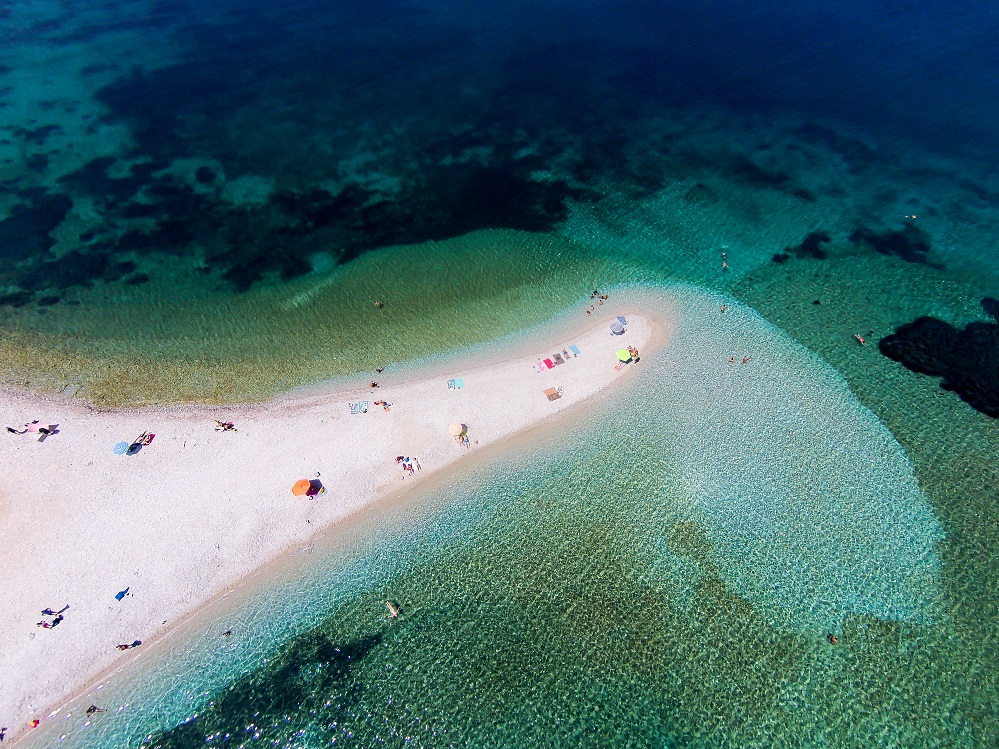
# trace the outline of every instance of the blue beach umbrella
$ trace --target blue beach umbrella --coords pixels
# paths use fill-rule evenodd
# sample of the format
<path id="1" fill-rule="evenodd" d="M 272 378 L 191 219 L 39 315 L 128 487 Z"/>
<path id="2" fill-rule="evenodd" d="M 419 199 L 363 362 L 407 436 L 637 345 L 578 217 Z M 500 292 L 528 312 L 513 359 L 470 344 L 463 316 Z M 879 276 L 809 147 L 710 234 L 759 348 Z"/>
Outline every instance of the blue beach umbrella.
<path id="1" fill-rule="evenodd" d="M 113 449 L 114 454 L 118 455 L 122 455 L 126 453 L 129 446 L 127 442 L 121 441 L 114 446 Z"/>

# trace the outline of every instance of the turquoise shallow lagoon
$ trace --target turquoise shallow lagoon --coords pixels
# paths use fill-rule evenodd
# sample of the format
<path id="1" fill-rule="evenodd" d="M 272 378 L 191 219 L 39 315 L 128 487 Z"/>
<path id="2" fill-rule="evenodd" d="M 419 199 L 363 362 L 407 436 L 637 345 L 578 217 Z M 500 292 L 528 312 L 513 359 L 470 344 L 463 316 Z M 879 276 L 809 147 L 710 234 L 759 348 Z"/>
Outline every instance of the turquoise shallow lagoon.
<path id="1" fill-rule="evenodd" d="M 432 2 L 263 4 L 226 0 L 208 9 L 187 0 L 117 0 L 97 5 L 69 0 L 0 8 L 0 385 L 108 406 L 261 400 L 300 387 L 429 365 L 586 311 L 592 289 L 670 299 L 683 312 L 676 336 L 631 385 L 553 428 L 533 433 L 291 555 L 193 619 L 55 720 L 46 719 L 26 745 L 87 747 L 316 746 L 994 747 L 999 741 L 999 528 L 999 425 L 980 405 L 996 393 L 997 239 L 995 9 L 985 3 L 885 5 L 620 3 L 465 5 Z M 947 360 L 954 390 L 883 355 L 877 343 L 924 315 L 980 337 L 921 339 L 916 351 Z M 385 599 L 402 607 L 400 619 L 386 620 Z M 92 701 L 108 710 L 89 719 L 81 712 Z"/>
<path id="2" fill-rule="evenodd" d="M 156 645 L 130 672 L 113 677 L 45 727 L 45 741 L 62 733 L 65 746 L 322 746 L 336 744 L 490 745 L 711 743 L 761 745 L 820 743 L 833 731 L 842 746 L 880 735 L 900 747 L 932 737 L 939 724 L 923 719 L 954 696 L 937 688 L 939 671 L 953 654 L 954 613 L 940 554 L 949 541 L 900 444 L 828 364 L 732 298 L 681 285 L 610 293 L 668 305 L 678 319 L 671 341 L 628 385 L 568 420 L 504 448 L 392 505 L 385 506 L 307 547 Z M 82 709 L 96 700 L 110 711 L 87 720 Z M 753 356 L 750 365 L 726 360 L 736 348 Z M 386 618 L 386 599 L 403 610 L 398 620 Z M 924 701 L 921 713 L 909 713 L 914 694 Z"/>

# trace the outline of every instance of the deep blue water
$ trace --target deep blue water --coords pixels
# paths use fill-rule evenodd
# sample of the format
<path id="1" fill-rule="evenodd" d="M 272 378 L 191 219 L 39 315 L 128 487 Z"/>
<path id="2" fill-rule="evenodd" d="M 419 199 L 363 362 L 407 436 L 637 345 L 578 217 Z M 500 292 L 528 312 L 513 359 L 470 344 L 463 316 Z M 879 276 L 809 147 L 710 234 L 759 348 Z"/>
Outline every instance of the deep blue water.
<path id="1" fill-rule="evenodd" d="M 638 123 L 702 106 L 733 116 L 799 117 L 797 136 L 858 162 L 876 161 L 876 153 L 857 139 L 866 133 L 882 142 L 901 137 L 933 153 L 960 152 L 994 159 L 999 93 L 999 14 L 991 4 L 895 3 L 696 3 L 623 2 L 468 4 L 403 2 L 287 3 L 106 2 L 6 8 L 1 34 L 14 51 L 0 73 L 0 106 L 9 112 L 2 184 L 16 197 L 0 222 L 0 254 L 13 263 L 0 304 L 23 306 L 96 279 L 142 283 L 148 275 L 140 257 L 198 253 L 238 292 L 272 272 L 289 279 L 310 271 L 308 255 L 319 243 L 338 245 L 341 263 L 386 245 L 457 236 L 479 227 L 551 230 L 565 219 L 567 201 L 598 202 L 604 178 L 629 184 L 638 192 L 654 190 L 668 177 L 654 161 L 643 165 L 642 150 L 670 151 L 672 142 Z M 103 222 L 80 234 L 78 251 L 46 263 L 52 234 L 70 214 L 67 199 L 97 204 Z M 245 175 L 273 179 L 278 187 L 262 210 L 222 200 L 210 190 Z M 117 123 L 128 130 L 126 143 L 100 142 L 89 155 L 86 139 Z M 764 183 L 781 179 L 722 160 L 715 171 Z M 189 184 L 163 173 L 185 158 L 206 161 Z M 101 103 L 95 114 L 74 118 L 85 97 Z M 541 183 L 531 175 L 554 164 L 557 178 Z M 20 52 L 33 48 L 53 61 L 47 66 Z M 59 75 L 68 82 L 62 99 L 58 95 Z M 849 137 L 836 130 L 840 123 L 855 129 Z"/>

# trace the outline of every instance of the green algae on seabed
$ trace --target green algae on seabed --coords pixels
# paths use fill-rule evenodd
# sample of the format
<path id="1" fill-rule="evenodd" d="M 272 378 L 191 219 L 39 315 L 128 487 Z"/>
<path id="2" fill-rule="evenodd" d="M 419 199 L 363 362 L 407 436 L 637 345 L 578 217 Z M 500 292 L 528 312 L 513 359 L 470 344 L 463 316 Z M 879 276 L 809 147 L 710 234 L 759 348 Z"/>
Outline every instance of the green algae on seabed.
<path id="1" fill-rule="evenodd" d="M 0 343 L 0 384 L 44 392 L 72 394 L 101 406 L 179 402 L 220 403 L 259 400 L 290 388 L 370 371 L 380 366 L 430 358 L 447 351 L 489 341 L 544 320 L 585 298 L 595 285 L 642 278 L 642 272 L 563 239 L 536 234 L 491 229 L 450 240 L 374 251 L 326 274 L 255 287 L 240 295 L 192 272 L 138 286 L 107 284 L 81 293 L 79 306 L 55 305 L 42 314 L 30 309 L 7 311 Z"/>

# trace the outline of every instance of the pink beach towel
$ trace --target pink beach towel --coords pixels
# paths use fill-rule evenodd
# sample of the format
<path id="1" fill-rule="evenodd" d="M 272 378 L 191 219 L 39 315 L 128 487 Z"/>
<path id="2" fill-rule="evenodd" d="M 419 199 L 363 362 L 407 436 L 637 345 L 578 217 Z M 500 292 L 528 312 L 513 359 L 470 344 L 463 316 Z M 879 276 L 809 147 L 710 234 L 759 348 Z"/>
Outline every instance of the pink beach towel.
<path id="1" fill-rule="evenodd" d="M 549 370 L 555 366 L 553 363 L 551 359 L 550 359 L 547 358 L 542 361 Z"/>

